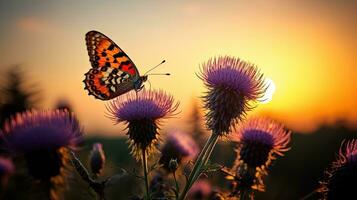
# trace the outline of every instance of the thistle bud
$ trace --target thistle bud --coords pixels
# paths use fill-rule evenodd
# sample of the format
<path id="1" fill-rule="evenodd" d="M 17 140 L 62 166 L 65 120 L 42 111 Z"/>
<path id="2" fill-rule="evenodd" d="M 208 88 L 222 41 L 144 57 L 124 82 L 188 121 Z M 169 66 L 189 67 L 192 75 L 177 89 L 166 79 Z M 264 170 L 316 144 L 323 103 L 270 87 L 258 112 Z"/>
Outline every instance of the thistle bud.
<path id="1" fill-rule="evenodd" d="M 178 164 L 177 159 L 171 159 L 168 166 L 170 171 L 176 171 L 177 167 L 178 169 Z"/>
<path id="2" fill-rule="evenodd" d="M 169 166 L 170 161 L 174 159 L 176 162 L 177 166 L 175 170 L 176 170 L 183 160 L 190 160 L 195 158 L 198 152 L 198 147 L 194 140 L 187 134 L 183 132 L 179 131 L 174 131 L 169 133 L 165 143 L 161 149 L 161 156 L 159 162 L 159 163 L 163 165 L 163 168 L 169 171 L 172 171 Z"/>
<path id="3" fill-rule="evenodd" d="M 90 153 L 90 164 L 91 170 L 93 174 L 97 175 L 101 174 L 102 171 L 104 167 L 105 163 L 105 156 L 103 148 L 101 143 L 96 143 L 94 144 L 93 145 L 92 150 Z"/>

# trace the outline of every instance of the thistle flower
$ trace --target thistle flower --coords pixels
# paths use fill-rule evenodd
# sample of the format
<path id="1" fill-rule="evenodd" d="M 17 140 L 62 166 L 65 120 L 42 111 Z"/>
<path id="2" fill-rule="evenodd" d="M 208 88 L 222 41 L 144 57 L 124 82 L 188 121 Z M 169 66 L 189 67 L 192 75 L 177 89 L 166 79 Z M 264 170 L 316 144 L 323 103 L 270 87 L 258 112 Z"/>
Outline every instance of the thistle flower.
<path id="1" fill-rule="evenodd" d="M 15 170 L 15 168 L 11 159 L 2 157 L 0 157 L 0 188 L 2 188 L 6 186 L 9 178 L 14 172 Z"/>
<path id="2" fill-rule="evenodd" d="M 144 90 L 139 93 L 130 92 L 118 97 L 108 104 L 107 109 L 109 113 L 109 117 L 117 123 L 121 122 L 126 124 L 128 130 L 127 134 L 129 137 L 132 149 L 132 153 L 139 159 L 142 152 L 149 153 L 156 148 L 154 144 L 158 141 L 159 133 L 159 126 L 162 119 L 170 117 L 174 115 L 178 105 L 171 96 L 162 91 L 150 90 Z"/>
<path id="3" fill-rule="evenodd" d="M 321 182 L 321 188 L 319 191 L 323 199 L 353 199 L 357 197 L 355 191 L 356 187 L 355 182 L 357 178 L 357 140 L 355 139 L 347 142 L 342 142 L 336 161 L 333 162 L 331 167 L 327 170 L 326 170 L 324 179 Z"/>
<path id="4" fill-rule="evenodd" d="M 206 63 L 204 63 L 199 78 L 203 80 L 205 85 L 208 89 L 207 93 L 204 97 L 204 107 L 209 110 L 206 116 L 207 120 L 206 125 L 216 134 L 221 135 L 228 134 L 232 125 L 243 118 L 247 112 L 253 108 L 250 101 L 255 101 L 259 98 L 262 97 L 265 90 L 265 86 L 262 74 L 258 70 L 255 65 L 246 62 L 236 58 L 226 56 L 211 59 Z"/>
<path id="5" fill-rule="evenodd" d="M 237 160 L 238 162 L 242 162 L 251 168 L 256 168 L 267 167 L 276 155 L 283 156 L 283 153 L 290 149 L 288 145 L 290 141 L 290 137 L 291 133 L 285 130 L 283 126 L 267 118 L 259 117 L 261 118 L 253 118 L 245 122 L 241 127 L 237 134 L 232 137 L 232 140 L 238 142 L 238 146 L 237 153 L 238 153 Z"/>
<path id="6" fill-rule="evenodd" d="M 231 171 L 233 175 L 226 176 L 232 181 L 232 196 L 238 195 L 243 199 L 248 197 L 250 198 L 254 198 L 254 191 L 264 191 L 265 189 L 263 181 L 263 177 L 268 174 L 266 168 L 270 165 L 272 160 L 276 158 L 275 155 L 283 156 L 283 153 L 291 149 L 287 146 L 289 145 L 291 132 L 284 130 L 283 126 L 267 118 L 259 117 L 261 118 L 252 118 L 245 122 L 240 128 L 237 133 L 232 135 L 232 141 L 238 142 L 237 157 L 235 163 Z"/>
<path id="7" fill-rule="evenodd" d="M 189 135 L 183 132 L 179 131 L 174 131 L 169 133 L 166 139 L 166 143 L 164 145 L 161 150 L 161 157 L 159 161 L 159 163 L 163 165 L 163 166 L 166 170 L 170 171 L 170 167 L 169 166 L 170 160 L 176 160 L 179 165 L 183 159 L 194 159 L 197 155 L 198 151 L 198 147 L 197 145 Z"/>
<path id="8" fill-rule="evenodd" d="M 4 125 L 3 134 L 7 147 L 14 152 L 19 153 L 27 153 L 35 151 L 59 149 L 59 148 L 64 147 L 75 148 L 77 144 L 82 141 L 82 133 L 78 123 L 79 122 L 69 117 L 68 111 L 53 110 L 55 111 L 34 111 L 34 110 L 18 114 Z"/>
<path id="9" fill-rule="evenodd" d="M 91 170 L 93 174 L 98 175 L 100 174 L 104 167 L 105 163 L 105 156 L 103 148 L 101 143 L 94 143 L 89 157 Z"/>
<path id="10" fill-rule="evenodd" d="M 60 185 L 58 184 L 63 182 L 63 177 L 68 159 L 66 148 L 75 148 L 78 143 L 82 141 L 82 133 L 79 127 L 79 122 L 66 111 L 57 110 L 53 111 L 30 111 L 18 114 L 9 121 L 5 123 L 2 135 L 4 139 L 6 147 L 12 152 L 16 154 L 23 154 L 26 161 L 29 174 L 34 178 L 50 184 L 51 192 L 49 192 L 51 196 L 55 196 L 55 192 L 52 189 Z"/>

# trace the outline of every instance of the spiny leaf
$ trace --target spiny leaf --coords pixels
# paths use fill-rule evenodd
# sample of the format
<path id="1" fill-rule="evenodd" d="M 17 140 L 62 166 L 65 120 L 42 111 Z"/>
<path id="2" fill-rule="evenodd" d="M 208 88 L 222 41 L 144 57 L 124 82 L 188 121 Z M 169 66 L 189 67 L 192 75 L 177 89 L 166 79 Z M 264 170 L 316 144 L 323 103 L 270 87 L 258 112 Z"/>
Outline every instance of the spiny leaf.
<path id="1" fill-rule="evenodd" d="M 216 163 L 210 164 L 212 163 L 207 163 L 207 164 L 203 166 L 201 170 L 203 172 L 201 173 L 206 173 L 215 172 L 223 168 L 222 167 L 222 166 Z"/>

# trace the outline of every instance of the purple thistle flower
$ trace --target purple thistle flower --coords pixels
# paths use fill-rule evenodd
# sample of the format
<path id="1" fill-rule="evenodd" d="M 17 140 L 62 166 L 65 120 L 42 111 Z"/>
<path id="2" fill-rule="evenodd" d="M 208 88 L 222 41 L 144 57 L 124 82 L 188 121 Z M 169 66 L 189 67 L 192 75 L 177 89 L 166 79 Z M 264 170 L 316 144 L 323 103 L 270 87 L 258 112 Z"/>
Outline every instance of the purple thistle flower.
<path id="1" fill-rule="evenodd" d="M 347 142 L 343 141 L 340 148 L 339 153 L 335 162 L 333 162 L 331 167 L 325 171 L 325 176 L 321 182 L 321 188 L 319 189 L 322 199 L 351 199 L 352 197 L 356 197 L 355 190 L 356 186 L 354 184 L 357 178 L 357 140 L 355 139 Z"/>
<path id="2" fill-rule="evenodd" d="M 75 147 L 78 143 L 82 141 L 82 133 L 77 121 L 66 111 L 54 110 L 56 111 L 30 111 L 18 114 L 4 125 L 3 133 L 6 145 L 11 150 L 17 153 L 28 153 L 34 151 L 49 150 L 58 149 L 61 147 Z"/>
<path id="3" fill-rule="evenodd" d="M 39 180 L 50 181 L 52 177 L 58 176 L 62 174 L 62 170 L 66 163 L 66 152 L 65 148 L 75 148 L 78 143 L 82 141 L 82 133 L 78 121 L 66 111 L 57 110 L 51 111 L 34 111 L 34 110 L 18 114 L 9 121 L 5 123 L 3 131 L 1 135 L 4 139 L 6 147 L 12 152 L 18 154 L 23 154 L 27 162 L 27 167 L 30 175 Z"/>
<path id="4" fill-rule="evenodd" d="M 169 170 L 169 163 L 171 159 L 176 159 L 177 163 L 180 164 L 183 159 L 193 159 L 197 156 L 199 149 L 197 145 L 189 135 L 183 132 L 179 131 L 174 131 L 169 133 L 166 139 L 166 141 L 164 145 L 161 150 L 161 157 L 159 161 L 160 165 L 161 163 L 165 169 Z"/>
<path id="5" fill-rule="evenodd" d="M 238 155 L 237 160 L 241 161 L 247 165 L 252 168 L 259 168 L 263 166 L 267 167 L 270 164 L 271 160 L 275 159 L 275 154 L 283 157 L 283 153 L 290 149 L 288 145 L 290 141 L 290 137 L 291 133 L 285 130 L 283 126 L 267 118 L 253 118 L 245 122 L 241 127 L 237 134 L 232 137 L 232 140 L 238 142 L 239 146 L 237 151 Z"/>
<path id="6" fill-rule="evenodd" d="M 118 123 L 122 122 L 126 124 L 128 130 L 127 134 L 131 140 L 132 152 L 138 160 L 143 151 L 150 151 L 155 149 L 154 144 L 158 139 L 159 133 L 158 133 L 160 122 L 163 119 L 173 116 L 178 107 L 178 103 L 175 103 L 173 97 L 162 91 L 150 90 L 144 90 L 138 93 L 130 92 L 118 97 L 108 104 L 107 109 L 109 112 L 109 117 Z"/>
<path id="7" fill-rule="evenodd" d="M 253 108 L 249 101 L 254 101 L 263 96 L 266 87 L 264 83 L 263 76 L 258 70 L 255 65 L 248 63 L 236 58 L 226 56 L 211 59 L 206 63 L 204 63 L 199 78 L 203 80 L 205 85 L 208 89 L 207 93 L 204 97 L 205 108 L 209 110 L 206 115 L 207 119 L 207 126 L 216 134 L 222 135 L 230 133 L 230 127 L 245 116 L 246 112 Z"/>
<path id="8" fill-rule="evenodd" d="M 11 159 L 2 157 L 0 157 L 0 187 L 5 187 L 7 184 L 9 177 L 15 172 L 15 168 Z"/>
<path id="9" fill-rule="evenodd" d="M 105 164 L 105 156 L 103 148 L 101 143 L 94 143 L 92 149 L 90 153 L 90 159 L 89 157 L 90 163 L 90 165 L 92 173 L 96 175 L 99 175 L 103 169 Z"/>

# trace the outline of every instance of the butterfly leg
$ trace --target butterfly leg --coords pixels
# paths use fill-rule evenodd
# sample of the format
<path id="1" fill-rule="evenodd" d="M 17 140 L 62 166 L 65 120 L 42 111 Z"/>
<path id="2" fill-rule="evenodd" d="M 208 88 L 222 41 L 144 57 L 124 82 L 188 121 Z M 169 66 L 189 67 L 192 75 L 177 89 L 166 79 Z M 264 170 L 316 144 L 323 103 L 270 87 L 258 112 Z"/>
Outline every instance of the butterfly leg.
<path id="1" fill-rule="evenodd" d="M 140 86 L 140 87 L 138 91 L 141 91 L 144 87 L 144 85 Z"/>
<path id="2" fill-rule="evenodd" d="M 140 92 L 144 87 L 144 85 L 140 86 L 139 88 L 135 89 L 136 93 Z"/>

